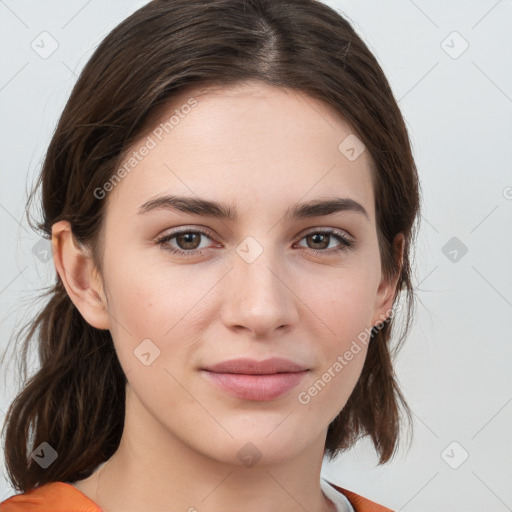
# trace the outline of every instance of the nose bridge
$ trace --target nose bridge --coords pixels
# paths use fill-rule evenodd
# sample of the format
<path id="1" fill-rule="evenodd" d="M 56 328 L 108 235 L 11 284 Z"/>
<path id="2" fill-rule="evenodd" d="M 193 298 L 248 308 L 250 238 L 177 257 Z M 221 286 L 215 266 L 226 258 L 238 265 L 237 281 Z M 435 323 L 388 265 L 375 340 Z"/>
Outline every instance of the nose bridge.
<path id="1" fill-rule="evenodd" d="M 235 268 L 237 281 L 240 280 L 240 285 L 245 285 L 251 289 L 246 290 L 248 294 L 256 292 L 264 298 L 267 297 L 269 301 L 276 293 L 281 294 L 281 283 L 277 284 L 276 268 L 281 266 L 276 259 L 276 251 L 269 245 L 271 239 L 270 235 L 263 240 L 260 236 L 258 240 L 255 236 L 247 236 L 236 248 Z"/>
<path id="2" fill-rule="evenodd" d="M 232 287 L 230 311 L 231 315 L 230 322 L 238 325 L 242 325 L 252 330 L 262 332 L 272 330 L 284 324 L 289 324 L 293 319 L 292 294 L 285 284 L 286 278 L 281 275 L 283 267 L 278 252 L 269 246 L 272 237 L 268 236 L 260 242 L 255 236 L 247 236 L 235 249 L 234 266 L 231 283 Z"/>

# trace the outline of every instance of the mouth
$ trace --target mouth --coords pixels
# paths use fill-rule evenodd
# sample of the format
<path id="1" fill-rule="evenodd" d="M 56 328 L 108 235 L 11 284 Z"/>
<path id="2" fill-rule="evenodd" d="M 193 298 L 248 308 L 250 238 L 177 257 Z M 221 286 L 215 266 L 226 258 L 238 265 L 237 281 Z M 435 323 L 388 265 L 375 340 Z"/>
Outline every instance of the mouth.
<path id="1" fill-rule="evenodd" d="M 261 401 L 273 400 L 285 394 L 298 385 L 309 371 L 305 366 L 288 359 L 275 357 L 261 361 L 245 358 L 235 359 L 221 362 L 214 365 L 201 368 L 201 372 L 207 381 L 219 389 L 230 395 L 244 400 Z"/>
<path id="2" fill-rule="evenodd" d="M 276 399 L 285 394 L 297 386 L 309 371 L 309 370 L 268 374 L 219 373 L 207 370 L 200 371 L 208 381 L 217 388 L 234 397 L 245 400 L 258 401 L 268 401 Z"/>
<path id="3" fill-rule="evenodd" d="M 213 365 L 202 368 L 204 370 L 219 373 L 225 373 L 253 375 L 269 375 L 281 373 L 286 373 L 299 372 L 309 370 L 305 366 L 288 359 L 277 357 L 260 361 L 247 358 L 241 358 L 224 361 Z"/>

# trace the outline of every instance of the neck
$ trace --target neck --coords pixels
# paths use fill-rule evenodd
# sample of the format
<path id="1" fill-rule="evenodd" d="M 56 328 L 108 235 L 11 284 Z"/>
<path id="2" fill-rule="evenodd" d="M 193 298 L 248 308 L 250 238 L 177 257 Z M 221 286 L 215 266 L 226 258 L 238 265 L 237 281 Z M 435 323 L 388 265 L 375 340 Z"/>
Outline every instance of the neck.
<path id="1" fill-rule="evenodd" d="M 193 512 L 204 510 L 215 512 L 239 511 L 241 507 L 247 512 L 303 512 L 307 510 L 321 512 L 333 512 L 336 508 L 321 491 L 320 478 L 326 430 L 322 431 L 314 443 L 292 457 L 267 463 L 243 464 L 237 457 L 231 462 L 220 461 L 191 448 L 188 444 L 171 435 L 161 424 L 155 425 L 149 430 L 148 413 L 132 394 L 127 402 L 127 412 L 123 434 L 119 447 L 112 457 L 87 480 L 76 483 L 76 487 L 87 495 L 104 510 L 112 512 L 137 512 L 143 509 L 158 511 L 170 511 L 179 510 Z"/>

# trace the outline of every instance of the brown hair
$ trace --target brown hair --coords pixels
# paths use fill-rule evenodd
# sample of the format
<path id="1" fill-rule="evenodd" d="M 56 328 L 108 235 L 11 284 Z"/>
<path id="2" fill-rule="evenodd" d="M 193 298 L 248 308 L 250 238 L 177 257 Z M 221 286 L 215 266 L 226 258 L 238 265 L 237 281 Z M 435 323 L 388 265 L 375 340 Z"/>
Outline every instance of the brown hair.
<path id="1" fill-rule="evenodd" d="M 395 302 L 403 290 L 407 296 L 407 316 L 401 336 L 393 351 L 390 345 L 392 317 L 373 330 L 362 373 L 345 407 L 329 426 L 324 452 L 331 457 L 353 445 L 360 437 L 370 436 L 383 464 L 393 458 L 398 445 L 402 407 L 410 422 L 412 416 L 397 384 L 392 362 L 409 329 L 415 298 L 411 281 L 410 250 L 419 216 L 419 184 L 405 123 L 380 65 L 346 19 L 327 5 L 315 0 L 162 0 L 149 2 L 114 28 L 98 47 L 79 76 L 49 145 L 39 179 L 28 200 L 29 207 L 37 188 L 42 185 L 42 221 L 36 224 L 46 238 L 51 238 L 51 225 L 60 220 L 69 220 L 76 241 L 93 249 L 94 261 L 101 270 L 100 236 L 106 201 L 99 200 L 93 192 L 112 177 L 126 150 L 140 137 L 147 124 L 179 93 L 198 84 L 230 85 L 250 80 L 299 90 L 332 106 L 353 128 L 370 153 L 379 245 L 383 275 L 390 278 L 399 274 Z M 73 304 L 57 274 L 56 281 L 44 295 L 49 299 L 39 315 L 20 330 L 16 338 L 23 337 L 24 358 L 31 338 L 37 339 L 40 369 L 27 381 L 25 360 L 22 389 L 8 409 L 5 424 L 5 459 L 12 486 L 23 492 L 51 481 L 76 481 L 87 477 L 117 450 L 124 424 L 126 379 L 115 352 L 110 332 L 89 326 Z M 59 456 L 46 470 L 28 456 L 43 442 L 50 443 Z M 402 266 L 394 254 L 393 241 L 400 232 L 405 238 Z"/>

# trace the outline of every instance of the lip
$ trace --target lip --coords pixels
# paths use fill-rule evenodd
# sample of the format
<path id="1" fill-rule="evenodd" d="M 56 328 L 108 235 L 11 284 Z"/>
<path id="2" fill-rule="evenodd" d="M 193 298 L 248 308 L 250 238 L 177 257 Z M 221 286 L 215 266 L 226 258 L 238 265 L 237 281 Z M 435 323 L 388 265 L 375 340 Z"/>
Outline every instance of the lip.
<path id="1" fill-rule="evenodd" d="M 250 359 L 237 359 L 223 362 L 201 369 L 203 376 L 213 385 L 230 395 L 244 400 L 261 401 L 268 401 L 273 400 L 283 395 L 298 385 L 310 370 L 292 361 L 281 358 L 272 358 L 262 361 L 258 361 Z"/>
<path id="2" fill-rule="evenodd" d="M 241 358 L 224 361 L 211 366 L 207 366 L 201 369 L 217 373 L 233 373 L 251 375 L 266 375 L 279 373 L 300 372 L 309 369 L 288 359 L 275 357 L 261 361 L 247 358 Z"/>
<path id="3" fill-rule="evenodd" d="M 208 381 L 221 390 L 232 396 L 246 400 L 259 401 L 266 401 L 273 400 L 279 397 L 295 387 L 299 384 L 308 371 L 267 374 L 254 375 L 230 373 L 220 373 L 203 370 L 202 373 Z"/>

